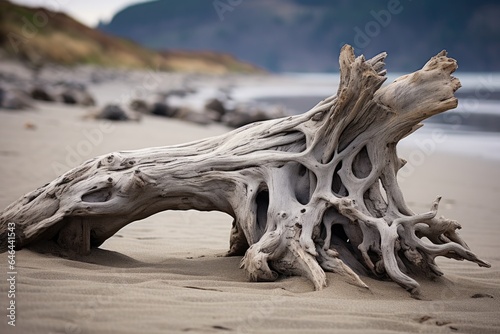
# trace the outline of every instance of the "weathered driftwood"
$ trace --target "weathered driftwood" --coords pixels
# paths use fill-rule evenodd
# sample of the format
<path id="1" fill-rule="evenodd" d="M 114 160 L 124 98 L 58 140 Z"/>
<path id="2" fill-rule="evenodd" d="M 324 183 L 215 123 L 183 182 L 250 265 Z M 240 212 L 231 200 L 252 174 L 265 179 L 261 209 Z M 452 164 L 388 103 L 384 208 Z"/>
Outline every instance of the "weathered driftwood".
<path id="1" fill-rule="evenodd" d="M 390 278 L 413 293 L 417 293 L 419 285 L 410 275 L 443 275 L 433 260 L 438 256 L 474 261 L 481 266 L 490 266 L 475 256 L 456 232 L 461 226 L 455 221 L 436 217 L 439 198 L 433 203 L 429 212 L 416 214 L 406 205 L 397 181 L 397 172 L 405 163 L 396 153 L 397 142 L 420 127 L 419 121 L 457 106 L 454 93 L 460 86 L 460 81 L 450 75 L 457 67 L 455 60 L 448 58 L 444 51 L 435 56 L 419 71 L 402 77 L 385 87 L 384 52 L 369 60 L 354 56 L 351 46 L 344 46 L 340 56 L 341 79 L 337 95 L 324 100 L 305 114 L 252 124 L 220 136 L 182 145 L 113 153 L 92 159 L 71 170 L 50 183 L 24 196 L 4 210 L 0 219 L 1 247 L 6 250 L 6 229 L 9 222 L 16 223 L 17 246 L 23 247 L 47 239 L 55 240 L 62 247 L 84 253 L 100 245 L 128 223 L 167 209 L 219 210 L 233 216 L 229 255 L 244 255 L 241 263 L 251 280 L 276 280 L 278 273 L 307 276 L 318 290 L 327 285 L 324 270 L 340 273 L 354 284 L 365 286 L 357 274 Z"/>

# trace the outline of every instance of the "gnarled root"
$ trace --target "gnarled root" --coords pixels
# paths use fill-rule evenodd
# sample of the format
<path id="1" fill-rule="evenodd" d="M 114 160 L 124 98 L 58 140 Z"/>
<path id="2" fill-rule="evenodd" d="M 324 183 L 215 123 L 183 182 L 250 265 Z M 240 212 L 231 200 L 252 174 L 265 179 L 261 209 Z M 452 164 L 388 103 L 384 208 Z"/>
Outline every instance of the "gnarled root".
<path id="1" fill-rule="evenodd" d="M 406 162 L 397 156 L 396 143 L 419 128 L 422 120 L 455 107 L 457 103 L 454 93 L 461 83 L 451 75 L 457 66 L 455 60 L 447 57 L 444 51 L 434 57 L 419 71 L 399 78 L 385 87 L 384 52 L 368 60 L 362 56 L 355 58 L 352 47 L 345 45 L 340 54 L 341 77 L 337 95 L 325 99 L 305 114 L 248 125 L 221 136 L 182 145 L 115 153 L 92 159 L 20 199 L 4 210 L 0 216 L 0 250 L 7 250 L 9 226 L 15 224 L 16 246 L 22 247 L 47 239 L 54 240 L 61 246 L 82 253 L 98 246 L 126 224 L 164 210 L 175 209 L 219 210 L 234 217 L 229 255 L 244 255 L 241 264 L 252 281 L 273 281 L 281 274 L 307 276 L 318 290 L 326 286 L 325 270 L 341 274 L 349 283 L 366 288 L 359 275 L 391 279 L 416 295 L 420 289 L 413 274 L 443 275 L 435 263 L 436 256 L 472 261 L 486 268 L 489 264 L 475 256 L 456 232 L 461 226 L 455 221 L 436 217 L 439 199 L 434 202 L 429 213 L 415 214 L 407 207 L 397 181 L 397 173 Z"/>

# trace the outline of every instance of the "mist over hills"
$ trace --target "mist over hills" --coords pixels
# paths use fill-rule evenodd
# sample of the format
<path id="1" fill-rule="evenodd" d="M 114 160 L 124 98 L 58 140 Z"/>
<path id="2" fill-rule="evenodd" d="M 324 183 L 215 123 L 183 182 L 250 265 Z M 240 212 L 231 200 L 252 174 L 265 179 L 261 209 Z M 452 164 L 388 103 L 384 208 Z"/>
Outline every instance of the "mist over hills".
<path id="1" fill-rule="evenodd" d="M 354 45 L 356 52 L 371 56 L 381 51 L 389 52 L 390 71 L 407 71 L 417 69 L 432 55 L 445 48 L 459 62 L 460 70 L 469 71 L 500 71 L 500 4 L 497 0 L 457 1 L 409 0 L 361 1 L 335 0 L 158 0 L 130 6 L 117 13 L 108 24 L 101 23 L 98 29 L 119 36 L 129 38 L 143 45 L 156 49 L 212 50 L 227 53 L 272 71 L 338 71 L 337 57 L 343 43 Z"/>

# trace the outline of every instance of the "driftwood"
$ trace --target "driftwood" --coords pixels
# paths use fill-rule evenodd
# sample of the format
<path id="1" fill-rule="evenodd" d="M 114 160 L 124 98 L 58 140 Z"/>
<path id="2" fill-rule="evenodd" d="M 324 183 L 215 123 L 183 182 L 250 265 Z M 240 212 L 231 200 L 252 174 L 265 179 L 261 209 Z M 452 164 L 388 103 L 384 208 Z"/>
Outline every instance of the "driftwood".
<path id="1" fill-rule="evenodd" d="M 61 247 L 87 254 L 92 247 L 97 247 L 127 224 L 164 210 L 219 210 L 234 217 L 230 238 L 229 255 L 244 255 L 241 263 L 251 280 L 275 280 L 279 274 L 307 276 L 318 290 L 326 285 L 325 270 L 338 273 L 354 284 L 365 287 L 358 274 L 391 279 L 413 293 L 418 293 L 419 284 L 411 276 L 422 274 L 438 276 L 442 274 L 434 261 L 437 256 L 469 260 L 487 268 L 489 264 L 477 258 L 455 231 L 461 227 L 456 221 L 436 217 L 439 198 L 432 204 L 429 212 L 416 214 L 406 204 L 397 181 L 397 172 L 406 162 L 397 156 L 396 145 L 401 139 L 419 128 L 421 120 L 458 106 L 454 93 L 460 86 L 459 80 L 450 75 L 458 65 L 443 52 L 435 56 L 419 71 L 399 78 L 385 88 L 384 52 L 367 61 L 363 56 L 355 58 L 351 46 L 345 46 L 340 53 L 340 84 L 337 94 L 324 100 L 305 114 L 252 124 L 220 136 L 182 145 L 112 153 L 89 160 L 46 185 L 24 196 L 3 211 L 0 218 L 1 249 L 7 249 L 7 223 L 15 223 L 17 247 L 23 247 L 44 240 L 55 240 Z"/>

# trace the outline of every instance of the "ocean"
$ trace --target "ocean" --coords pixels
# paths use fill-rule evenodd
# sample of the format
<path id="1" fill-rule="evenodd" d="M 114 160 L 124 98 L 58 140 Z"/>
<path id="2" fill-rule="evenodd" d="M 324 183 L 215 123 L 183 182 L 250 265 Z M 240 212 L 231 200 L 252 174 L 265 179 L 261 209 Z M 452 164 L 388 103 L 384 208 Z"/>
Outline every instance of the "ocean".
<path id="1" fill-rule="evenodd" d="M 440 151 L 463 154 L 472 157 L 500 160 L 500 73 L 462 73 L 458 71 L 453 74 L 461 81 L 462 86 L 455 94 L 459 100 L 459 104 L 457 108 L 432 117 L 426 120 L 423 127 L 400 142 L 400 146 L 411 148 L 420 148 L 425 151 Z M 234 92 L 236 100 L 258 100 L 265 103 L 278 104 L 283 105 L 290 114 L 297 114 L 308 110 L 321 100 L 335 93 L 338 87 L 339 73 L 287 73 L 279 76 L 280 80 L 272 81 L 267 80 L 259 85 L 249 85 L 237 88 Z M 387 84 L 403 74 L 394 73 L 388 75 Z"/>

